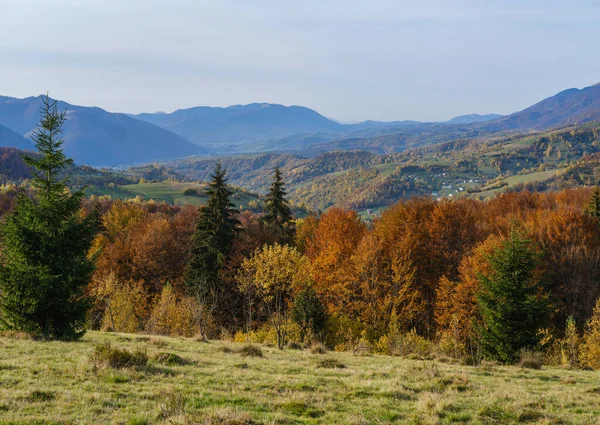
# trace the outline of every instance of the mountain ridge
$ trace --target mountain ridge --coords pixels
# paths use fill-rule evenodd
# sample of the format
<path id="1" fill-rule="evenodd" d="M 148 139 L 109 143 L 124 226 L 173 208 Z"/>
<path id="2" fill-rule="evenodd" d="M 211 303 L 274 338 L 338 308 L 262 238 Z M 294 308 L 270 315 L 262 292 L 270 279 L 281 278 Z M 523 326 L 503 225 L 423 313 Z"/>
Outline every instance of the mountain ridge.
<path id="1" fill-rule="evenodd" d="M 65 124 L 63 137 L 65 152 L 75 159 L 77 163 L 98 166 L 114 166 L 196 155 L 206 154 L 207 151 L 177 135 L 159 127 L 130 117 L 125 114 L 108 112 L 101 108 L 74 105 L 58 100 L 57 107 L 61 110 L 67 110 L 67 120 Z M 20 99 L 0 96 L 0 125 L 26 137 L 35 129 L 39 120 L 41 97 L 37 96 Z"/>

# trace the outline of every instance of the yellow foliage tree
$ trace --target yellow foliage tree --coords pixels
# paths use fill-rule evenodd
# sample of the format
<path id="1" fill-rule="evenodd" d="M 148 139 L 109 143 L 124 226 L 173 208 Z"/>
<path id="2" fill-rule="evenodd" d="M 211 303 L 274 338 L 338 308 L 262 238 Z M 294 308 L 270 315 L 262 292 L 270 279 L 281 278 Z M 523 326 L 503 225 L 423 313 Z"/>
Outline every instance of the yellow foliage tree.
<path id="1" fill-rule="evenodd" d="M 102 311 L 101 329 L 107 331 L 126 332 L 130 333 L 139 331 L 142 326 L 143 320 L 147 315 L 147 308 L 146 295 L 142 283 L 138 282 L 129 282 L 123 283 L 118 280 L 113 272 L 97 279 L 93 282 L 91 291 Z"/>
<path id="2" fill-rule="evenodd" d="M 295 248 L 285 245 L 274 244 L 276 245 L 266 245 L 256 251 L 251 257 L 244 260 L 237 278 L 241 290 L 246 294 L 254 297 L 261 302 L 269 313 L 272 322 L 277 334 L 277 344 L 279 349 L 283 349 L 287 331 L 290 303 L 294 285 L 301 279 L 299 272 L 303 267 L 304 258 Z"/>
<path id="3" fill-rule="evenodd" d="M 590 319 L 588 320 L 583 337 L 583 343 L 581 349 L 580 360 L 583 365 L 594 368 L 595 369 L 600 368 L 600 297 L 596 303 L 593 313 Z"/>
<path id="4" fill-rule="evenodd" d="M 198 322 L 197 313 L 199 309 L 193 297 L 178 297 L 172 286 L 168 284 L 165 285 L 159 298 L 154 306 L 146 327 L 146 331 L 157 334 L 165 335 L 190 337 L 196 334 L 198 327 Z"/>

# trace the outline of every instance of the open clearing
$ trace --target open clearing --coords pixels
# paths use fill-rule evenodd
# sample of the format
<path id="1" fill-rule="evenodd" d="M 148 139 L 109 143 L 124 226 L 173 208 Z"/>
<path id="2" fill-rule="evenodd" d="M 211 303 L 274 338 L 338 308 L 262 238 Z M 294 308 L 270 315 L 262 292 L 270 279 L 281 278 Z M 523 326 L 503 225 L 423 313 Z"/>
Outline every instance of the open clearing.
<path id="1" fill-rule="evenodd" d="M 434 361 L 414 360 L 384 356 L 355 356 L 350 353 L 313 354 L 305 350 L 280 350 L 262 346 L 263 357 L 246 357 L 237 351 L 244 345 L 224 342 L 201 343 L 190 339 L 90 332 L 79 343 L 46 342 L 0 337 L 0 424 L 294 424 L 433 424 L 442 423 L 501 424 L 522 423 L 537 424 L 596 424 L 600 422 L 600 372 L 554 369 L 531 370 L 500 366 L 472 367 Z M 98 366 L 90 359 L 96 346 L 106 342 L 118 348 L 140 349 L 148 354 L 150 361 L 146 367 L 116 369 Z"/>

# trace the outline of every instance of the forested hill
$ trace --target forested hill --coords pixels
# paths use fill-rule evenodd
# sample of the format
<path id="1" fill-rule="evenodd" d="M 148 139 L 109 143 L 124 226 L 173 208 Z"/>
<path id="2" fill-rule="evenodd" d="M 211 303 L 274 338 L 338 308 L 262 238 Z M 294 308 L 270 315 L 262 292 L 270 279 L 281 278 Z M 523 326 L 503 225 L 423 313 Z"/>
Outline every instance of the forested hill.
<path id="1" fill-rule="evenodd" d="M 402 153 L 379 155 L 364 151 L 348 151 L 328 152 L 309 158 L 291 154 L 264 154 L 221 158 L 224 167 L 228 169 L 231 183 L 254 190 L 265 192 L 274 167 L 280 167 L 288 184 L 291 200 L 315 209 L 323 209 L 337 205 L 359 210 L 376 209 L 412 196 L 445 197 L 471 196 L 485 198 L 501 191 L 528 188 L 543 190 L 550 188 L 573 187 L 600 183 L 600 124 L 592 124 L 541 133 L 529 133 L 473 139 L 462 139 L 407 151 Z M 164 164 L 190 179 L 207 180 L 217 159 L 198 159 L 191 158 Z"/>

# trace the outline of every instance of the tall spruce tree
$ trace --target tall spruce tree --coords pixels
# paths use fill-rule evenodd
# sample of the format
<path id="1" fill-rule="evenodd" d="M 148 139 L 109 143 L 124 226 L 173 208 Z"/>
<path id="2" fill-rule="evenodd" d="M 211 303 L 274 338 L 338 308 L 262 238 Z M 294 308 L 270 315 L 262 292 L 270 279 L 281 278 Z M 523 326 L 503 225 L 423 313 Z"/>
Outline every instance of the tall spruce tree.
<path id="1" fill-rule="evenodd" d="M 544 324 L 548 314 L 547 297 L 540 294 L 535 277 L 535 270 L 539 260 L 539 255 L 533 246 L 532 241 L 513 228 L 506 240 L 501 245 L 488 259 L 492 272 L 487 276 L 481 275 L 479 278 L 481 287 L 478 296 L 483 322 L 481 333 L 483 349 L 492 358 L 509 363 L 517 360 L 522 349 L 527 348 L 535 348 L 540 342 L 539 330 Z"/>
<path id="2" fill-rule="evenodd" d="M 33 185 L 37 189 L 34 200 L 21 194 L 13 212 L 8 215 L 1 228 L 2 248 L 0 263 L 0 324 L 3 328 L 24 331 L 35 336 L 52 339 L 77 339 L 83 335 L 87 311 L 91 305 L 90 299 L 85 296 L 85 289 L 94 270 L 93 261 L 88 256 L 98 225 L 98 211 L 84 216 L 80 210 L 85 191 L 80 190 L 71 194 L 66 185 L 66 178 L 59 177 L 72 162 L 63 152 L 61 135 L 66 116 L 66 112 L 58 112 L 57 103 L 46 96 L 42 98 L 41 121 L 32 138 L 40 155 L 24 157 L 25 162 L 31 167 L 34 175 Z"/>
<path id="3" fill-rule="evenodd" d="M 282 243 L 287 244 L 292 242 L 295 232 L 293 215 L 289 206 L 289 202 L 286 198 L 285 184 L 282 177 L 280 169 L 276 167 L 273 180 L 265 201 L 265 215 L 262 219 L 262 222 L 274 230 Z"/>
<path id="4" fill-rule="evenodd" d="M 192 247 L 191 258 L 186 272 L 185 281 L 189 293 L 197 298 L 201 305 L 201 332 L 208 315 L 209 317 L 223 300 L 225 288 L 220 277 L 221 271 L 226 259 L 229 255 L 236 235 L 240 229 L 240 223 L 234 216 L 237 212 L 230 200 L 232 193 L 227 183 L 226 172 L 222 167 L 221 163 L 217 162 L 207 193 L 209 197 L 207 204 L 200 207 L 195 232 L 192 239 Z"/>

